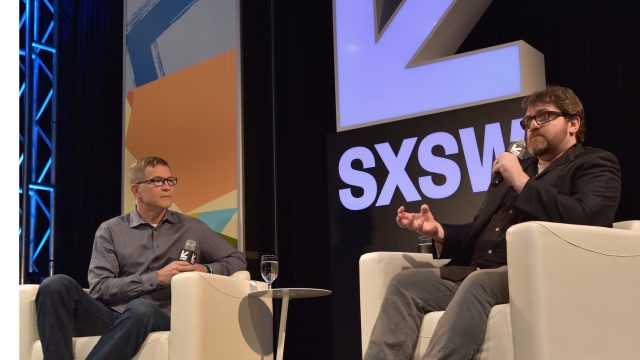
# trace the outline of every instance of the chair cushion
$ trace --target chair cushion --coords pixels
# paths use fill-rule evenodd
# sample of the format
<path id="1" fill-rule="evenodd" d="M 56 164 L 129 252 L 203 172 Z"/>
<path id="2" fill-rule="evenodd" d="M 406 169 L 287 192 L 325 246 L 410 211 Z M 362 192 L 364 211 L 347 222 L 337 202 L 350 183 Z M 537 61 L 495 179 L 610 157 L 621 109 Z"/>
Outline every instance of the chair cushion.
<path id="1" fill-rule="evenodd" d="M 477 360 L 483 360 L 487 359 L 494 360 L 513 360 L 513 348 L 510 309 L 509 304 L 501 304 L 493 307 L 490 313 L 484 343 L 474 359 Z M 443 311 L 429 313 L 425 316 L 421 327 L 414 357 L 415 360 L 421 359 L 425 352 L 438 322 L 444 313 Z"/>
<path id="2" fill-rule="evenodd" d="M 131 360 L 169 359 L 169 341 L 170 331 L 161 331 L 149 334 L 137 355 Z M 99 336 L 92 336 L 90 337 L 74 337 L 72 345 L 74 350 L 74 359 L 81 360 L 85 359 L 100 338 Z M 42 360 L 43 356 L 41 342 L 39 341 L 34 343 L 32 354 L 32 360 Z"/>

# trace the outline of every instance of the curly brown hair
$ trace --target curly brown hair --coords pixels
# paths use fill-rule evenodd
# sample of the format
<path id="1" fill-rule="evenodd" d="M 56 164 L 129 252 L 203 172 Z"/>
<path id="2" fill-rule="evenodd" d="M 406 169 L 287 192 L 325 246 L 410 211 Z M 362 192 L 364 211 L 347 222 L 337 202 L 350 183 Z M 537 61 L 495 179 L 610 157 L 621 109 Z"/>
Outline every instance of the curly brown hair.
<path id="1" fill-rule="evenodd" d="M 575 93 L 570 88 L 555 85 L 551 85 L 545 89 L 531 94 L 523 99 L 521 105 L 522 109 L 525 110 L 531 105 L 543 103 L 548 103 L 553 104 L 562 112 L 570 116 L 575 116 L 580 118 L 580 126 L 576 134 L 576 141 L 580 143 L 584 142 L 586 130 L 584 109 L 582 103 Z"/>

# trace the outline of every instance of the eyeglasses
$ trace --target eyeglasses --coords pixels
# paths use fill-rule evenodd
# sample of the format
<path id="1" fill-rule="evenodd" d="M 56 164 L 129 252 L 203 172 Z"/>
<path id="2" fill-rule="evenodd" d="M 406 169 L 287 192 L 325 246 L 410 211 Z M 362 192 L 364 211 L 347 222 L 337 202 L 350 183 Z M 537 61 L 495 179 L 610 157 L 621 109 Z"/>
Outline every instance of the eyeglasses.
<path id="1" fill-rule="evenodd" d="M 176 185 L 178 181 L 177 177 L 167 177 L 169 178 L 154 177 L 154 178 L 137 182 L 134 184 L 143 184 L 145 183 L 152 184 L 156 187 L 159 187 L 164 186 L 165 182 L 171 186 L 175 186 Z"/>
<path id="2" fill-rule="evenodd" d="M 538 125 L 540 126 L 554 120 L 559 117 L 564 117 L 572 115 L 563 112 L 549 111 L 544 111 L 532 116 L 526 116 L 520 121 L 520 125 L 524 131 L 530 128 L 532 122 L 535 120 Z"/>

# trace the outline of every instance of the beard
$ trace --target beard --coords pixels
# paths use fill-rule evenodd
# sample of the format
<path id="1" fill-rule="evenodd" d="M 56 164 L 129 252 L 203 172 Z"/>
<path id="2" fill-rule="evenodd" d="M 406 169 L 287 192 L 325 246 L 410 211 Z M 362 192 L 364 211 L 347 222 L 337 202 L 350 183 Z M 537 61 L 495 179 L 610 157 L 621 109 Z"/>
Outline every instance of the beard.
<path id="1" fill-rule="evenodd" d="M 528 140 L 527 145 L 529 152 L 538 157 L 544 155 L 548 152 L 549 148 L 549 143 L 547 139 L 542 135 L 537 135 L 533 137 L 529 136 Z"/>
<path id="2" fill-rule="evenodd" d="M 544 128 L 538 129 L 536 133 L 527 133 L 527 147 L 530 153 L 538 157 L 546 155 L 553 154 L 562 143 L 567 135 L 568 129 L 568 123 L 565 122 L 565 125 L 549 136 L 545 135 L 540 132 Z"/>

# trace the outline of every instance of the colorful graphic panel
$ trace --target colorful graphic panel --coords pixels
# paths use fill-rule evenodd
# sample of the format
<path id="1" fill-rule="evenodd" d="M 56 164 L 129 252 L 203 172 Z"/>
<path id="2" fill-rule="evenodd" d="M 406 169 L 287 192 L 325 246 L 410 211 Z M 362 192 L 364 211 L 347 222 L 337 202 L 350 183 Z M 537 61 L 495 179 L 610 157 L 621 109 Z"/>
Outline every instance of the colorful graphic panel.
<path id="1" fill-rule="evenodd" d="M 127 0 L 126 4 L 125 69 L 123 189 L 123 213 L 132 210 L 135 203 L 130 191 L 127 168 L 137 158 L 153 155 L 169 160 L 173 174 L 180 179 L 173 208 L 200 219 L 241 249 L 238 180 L 240 176 L 239 155 L 239 45 L 238 4 L 232 0 Z"/>

